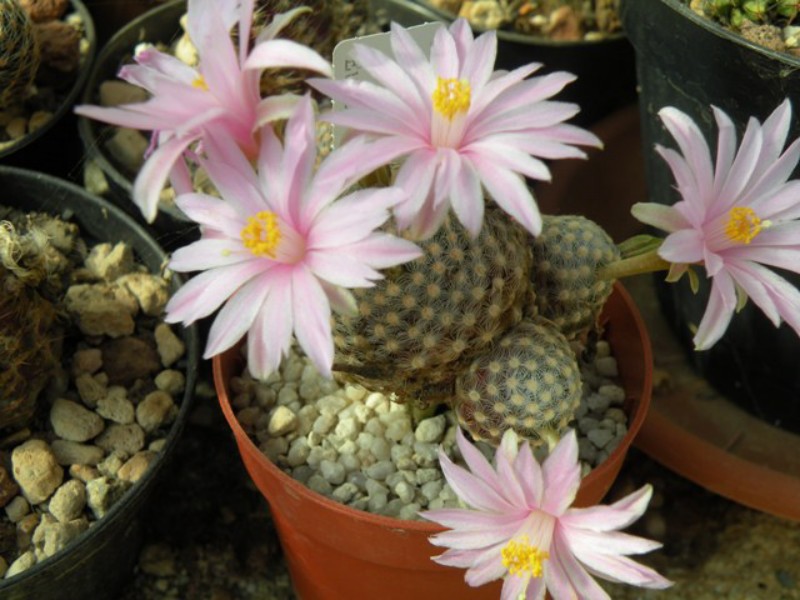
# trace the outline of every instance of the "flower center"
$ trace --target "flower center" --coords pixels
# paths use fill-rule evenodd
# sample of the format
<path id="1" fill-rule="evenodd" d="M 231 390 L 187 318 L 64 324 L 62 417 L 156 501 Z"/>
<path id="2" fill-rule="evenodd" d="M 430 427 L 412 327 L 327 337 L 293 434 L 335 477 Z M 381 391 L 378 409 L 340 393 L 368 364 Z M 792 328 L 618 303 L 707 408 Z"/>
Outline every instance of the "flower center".
<path id="1" fill-rule="evenodd" d="M 247 225 L 241 230 L 241 236 L 244 246 L 250 250 L 255 256 L 267 256 L 274 259 L 276 256 L 276 250 L 281 240 L 282 236 L 278 223 L 278 219 L 276 214 L 270 211 L 261 211 L 254 216 L 248 217 Z"/>
<path id="2" fill-rule="evenodd" d="M 524 535 L 517 540 L 511 540 L 501 549 L 502 563 L 511 575 L 518 576 L 529 574 L 533 577 L 540 577 L 542 574 L 543 561 L 549 559 L 549 553 L 538 548 L 530 544 L 528 536 Z"/>
<path id="3" fill-rule="evenodd" d="M 441 114 L 449 120 L 452 120 L 459 112 L 465 112 L 469 109 L 471 101 L 471 90 L 468 81 L 463 79 L 447 78 L 437 77 L 437 86 L 432 95 L 433 106 L 435 110 Z"/>
<path id="4" fill-rule="evenodd" d="M 209 89 L 208 85 L 202 75 L 198 75 L 198 77 L 193 80 L 192 85 L 194 87 L 200 89 L 204 91 L 208 91 Z"/>
<path id="5" fill-rule="evenodd" d="M 753 209 L 746 207 L 733 207 L 729 213 L 729 219 L 725 227 L 725 233 L 731 241 L 748 244 L 764 229 L 771 225 L 770 221 L 763 220 L 758 217 Z"/>

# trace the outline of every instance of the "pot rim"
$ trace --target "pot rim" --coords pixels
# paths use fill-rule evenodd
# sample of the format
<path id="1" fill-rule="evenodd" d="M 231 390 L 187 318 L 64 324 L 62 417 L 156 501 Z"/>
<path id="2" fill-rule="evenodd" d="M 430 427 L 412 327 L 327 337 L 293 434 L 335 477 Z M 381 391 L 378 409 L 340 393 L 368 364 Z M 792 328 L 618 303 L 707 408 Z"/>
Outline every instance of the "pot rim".
<path id="1" fill-rule="evenodd" d="M 728 29 L 708 18 L 695 13 L 691 8 L 680 0 L 656 0 L 710 34 L 734 44 L 743 46 L 770 59 L 784 63 L 794 69 L 800 69 L 800 57 L 795 57 L 790 54 L 771 50 L 748 40 L 741 35 Z M 621 0 L 624 5 L 647 4 L 642 0 Z"/>
<path id="2" fill-rule="evenodd" d="M 279 468 L 260 451 L 239 423 L 233 411 L 227 389 L 231 374 L 223 363 L 222 357 L 238 351 L 242 347 L 238 344 L 222 353 L 215 355 L 212 360 L 212 369 L 215 388 L 222 411 L 235 436 L 238 445 L 243 445 L 261 467 L 280 479 L 286 492 L 291 495 L 302 496 L 324 509 L 382 528 L 411 531 L 430 535 L 444 531 L 444 527 L 430 521 L 403 520 L 356 509 L 328 498 L 311 490 L 304 484 L 296 480 Z M 649 409 L 652 387 L 652 351 L 645 323 L 632 298 L 621 283 L 615 282 L 612 298 L 623 306 L 638 336 L 641 354 L 637 362 L 644 366 L 641 397 L 634 399 L 635 411 L 629 420 L 627 433 L 623 440 L 600 466 L 592 470 L 583 481 L 596 481 L 623 461 L 644 422 Z M 633 400 L 626 396 L 626 401 Z"/>

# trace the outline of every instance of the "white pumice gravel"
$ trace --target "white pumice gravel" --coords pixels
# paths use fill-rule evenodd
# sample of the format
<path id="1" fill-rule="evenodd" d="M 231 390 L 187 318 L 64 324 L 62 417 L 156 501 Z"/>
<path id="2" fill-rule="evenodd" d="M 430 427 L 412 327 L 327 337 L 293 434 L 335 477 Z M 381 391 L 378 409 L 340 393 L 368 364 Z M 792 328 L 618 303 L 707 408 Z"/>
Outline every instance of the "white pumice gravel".
<path id="1" fill-rule="evenodd" d="M 231 381 L 238 420 L 266 456 L 288 474 L 314 491 L 349 506 L 377 514 L 403 519 L 419 519 L 417 512 L 429 509 L 459 506 L 459 500 L 444 479 L 438 461 L 439 448 L 459 464 L 461 458 L 455 443 L 456 423 L 450 412 L 427 418 L 414 426 L 409 412 L 405 406 L 391 402 L 389 397 L 362 387 L 321 378 L 307 359 L 293 349 L 278 372 L 264 382 L 254 381 L 246 371 Z M 593 362 L 582 366 L 584 383 L 583 398 L 573 425 L 578 430 L 580 454 L 584 476 L 608 457 L 627 433 L 627 416 L 622 408 L 626 392 L 616 383 L 617 365 L 606 341 L 599 341 Z M 479 447 L 490 460 L 495 450 L 482 442 Z M 541 461 L 547 449 L 537 448 L 536 455 Z"/>

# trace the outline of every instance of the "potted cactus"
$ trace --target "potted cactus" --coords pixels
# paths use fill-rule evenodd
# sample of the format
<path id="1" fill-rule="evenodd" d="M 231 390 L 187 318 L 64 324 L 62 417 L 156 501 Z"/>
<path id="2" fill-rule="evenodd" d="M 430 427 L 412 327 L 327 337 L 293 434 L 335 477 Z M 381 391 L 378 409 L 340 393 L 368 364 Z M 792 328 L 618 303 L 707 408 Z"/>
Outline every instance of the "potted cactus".
<path id="1" fill-rule="evenodd" d="M 632 274 L 668 269 L 670 281 L 692 271 L 676 249 L 697 223 L 648 203 L 635 208 L 637 216 L 670 232 L 666 239 L 639 236 L 615 245 L 599 226 L 580 216 L 542 216 L 525 179 L 548 180 L 548 160 L 585 157 L 583 148 L 600 145 L 595 135 L 569 122 L 580 107 L 554 99 L 575 77 L 561 71 L 540 76 L 534 63 L 495 72 L 497 33 L 476 34 L 464 19 L 412 31 L 393 23 L 388 34 L 353 44 L 344 58 L 361 77 L 335 80 L 329 63 L 304 45 L 268 35 L 250 46 L 254 2 L 189 0 L 186 25 L 201 58 L 193 68 L 150 48 L 124 76 L 149 87 L 150 100 L 113 109 L 82 109 L 98 117 L 163 126 L 140 173 L 138 204 L 148 219 L 154 218 L 160 186 L 169 175 L 184 184 L 175 205 L 200 228 L 200 239 L 173 251 L 169 268 L 194 275 L 170 300 L 167 320 L 189 324 L 216 313 L 204 354 L 213 359 L 220 401 L 253 478 L 271 504 L 299 594 L 319 598 L 347 596 L 490 597 L 500 593 L 507 597 L 606 597 L 591 574 L 654 589 L 670 585 L 654 571 L 625 557 L 658 547 L 651 541 L 614 532 L 644 513 L 651 491 L 648 485 L 609 506 L 572 507 L 600 502 L 643 418 L 650 387 L 647 338 L 617 279 Z M 668 107 L 661 116 L 681 148 L 662 153 L 679 172 L 706 176 L 711 155 L 694 137 L 696 125 L 681 111 Z M 308 81 L 315 94 L 269 93 L 257 88 L 264 68 L 288 64 L 322 74 Z M 708 344 L 724 329 L 733 307 L 712 302 L 703 334 Z M 185 177 L 187 164 L 197 165 L 208 178 L 211 193 Z M 758 234 L 744 212 L 731 227 L 733 237 Z M 275 15 L 267 31 L 272 35 L 305 9 Z M 782 131 L 788 113 L 785 105 L 764 128 Z M 318 136 L 320 120 L 342 129 L 342 136 Z M 367 579 L 364 563 L 382 564 L 381 575 Z M 722 160 L 737 151 L 727 138 Z M 340 533 L 348 524 L 356 531 L 351 540 Z M 779 161 L 781 175 L 796 152 Z M 740 154 L 749 158 L 753 147 L 744 143 Z M 697 212 L 697 197 L 685 202 Z M 177 120 L 193 127 L 171 128 Z"/>

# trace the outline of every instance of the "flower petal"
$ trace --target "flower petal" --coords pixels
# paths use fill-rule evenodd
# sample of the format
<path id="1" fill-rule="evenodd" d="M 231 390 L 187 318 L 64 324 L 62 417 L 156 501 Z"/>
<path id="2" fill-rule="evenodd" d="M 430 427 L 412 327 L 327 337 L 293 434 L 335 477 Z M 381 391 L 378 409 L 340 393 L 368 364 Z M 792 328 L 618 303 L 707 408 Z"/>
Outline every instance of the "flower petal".
<path id="1" fill-rule="evenodd" d="M 305 268 L 295 268 L 292 274 L 292 302 L 295 319 L 294 327 L 295 335 L 299 344 L 320 374 L 325 377 L 330 378 L 334 351 L 330 322 L 331 312 L 330 305 L 323 289 L 312 272 Z"/>

